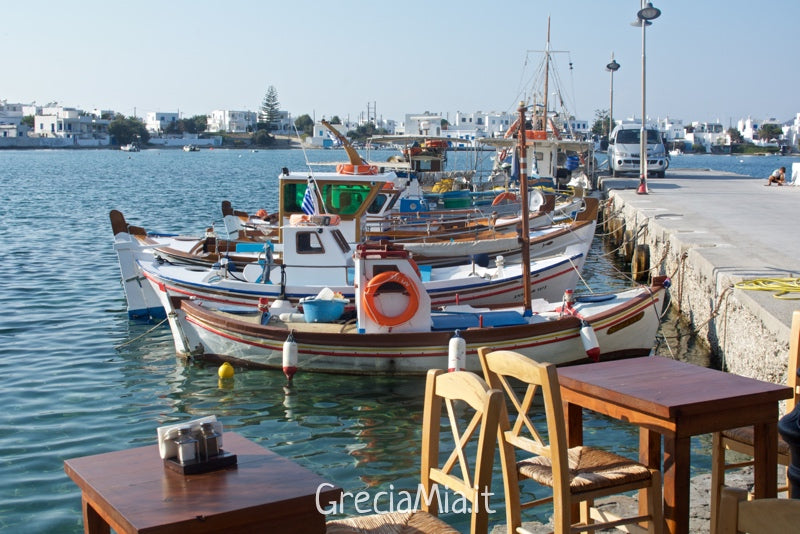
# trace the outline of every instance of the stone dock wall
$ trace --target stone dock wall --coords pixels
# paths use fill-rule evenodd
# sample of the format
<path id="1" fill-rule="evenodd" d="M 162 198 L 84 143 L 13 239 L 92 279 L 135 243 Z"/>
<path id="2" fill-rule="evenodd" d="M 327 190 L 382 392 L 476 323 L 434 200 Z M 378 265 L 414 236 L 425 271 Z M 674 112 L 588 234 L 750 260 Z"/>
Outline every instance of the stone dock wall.
<path id="1" fill-rule="evenodd" d="M 688 171 L 668 185 L 669 179 L 656 181 L 648 195 L 637 195 L 634 189 L 609 189 L 605 191 L 599 231 L 605 232 L 622 257 L 631 263 L 631 274 L 644 281 L 648 273 L 653 275 L 664 274 L 671 277 L 671 304 L 690 324 L 698 339 L 707 344 L 724 369 L 737 374 L 777 383 L 786 383 L 787 361 L 792 311 L 800 308 L 800 301 L 778 300 L 770 293 L 751 291 L 735 288 L 734 284 L 746 279 L 790 276 L 794 273 L 796 249 L 786 254 L 793 244 L 781 241 L 773 250 L 766 250 L 773 245 L 766 239 L 758 239 L 758 232 L 737 232 L 737 228 L 758 223 L 765 215 L 751 213 L 732 218 L 726 215 L 735 205 L 747 206 L 754 187 L 761 187 L 761 183 L 735 183 L 741 189 L 739 198 L 732 194 L 721 197 L 706 190 L 711 180 L 720 188 L 719 177 L 703 172 L 698 175 Z M 797 201 L 799 190 L 788 192 Z M 708 196 L 706 203 L 697 197 Z M 788 203 L 786 210 L 795 210 Z M 783 206 L 772 206 L 776 211 Z"/>

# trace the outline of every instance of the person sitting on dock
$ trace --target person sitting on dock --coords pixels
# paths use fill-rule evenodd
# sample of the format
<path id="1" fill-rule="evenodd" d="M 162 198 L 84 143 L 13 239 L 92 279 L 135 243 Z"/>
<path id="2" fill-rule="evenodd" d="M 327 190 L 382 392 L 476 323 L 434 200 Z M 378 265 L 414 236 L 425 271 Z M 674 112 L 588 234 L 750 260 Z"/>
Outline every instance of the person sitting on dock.
<path id="1" fill-rule="evenodd" d="M 780 186 L 784 185 L 785 181 L 785 171 L 786 171 L 785 167 L 781 167 L 778 169 L 774 170 L 772 174 L 769 177 L 766 186 L 770 186 L 773 182 Z"/>

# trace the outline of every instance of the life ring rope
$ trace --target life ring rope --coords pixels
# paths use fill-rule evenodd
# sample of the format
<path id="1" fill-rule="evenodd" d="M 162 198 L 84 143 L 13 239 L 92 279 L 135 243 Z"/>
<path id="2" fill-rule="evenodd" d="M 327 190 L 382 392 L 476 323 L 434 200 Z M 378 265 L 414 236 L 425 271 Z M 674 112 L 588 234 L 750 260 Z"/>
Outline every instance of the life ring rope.
<path id="1" fill-rule="evenodd" d="M 378 274 L 371 279 L 367 283 L 362 296 L 362 300 L 367 316 L 374 322 L 381 326 L 394 327 L 409 321 L 415 316 L 419 306 L 419 292 L 416 284 L 403 273 L 395 271 L 389 271 Z M 389 316 L 381 312 L 375 299 L 378 289 L 388 283 L 396 283 L 400 285 L 406 290 L 409 300 L 405 309 L 399 315 Z"/>

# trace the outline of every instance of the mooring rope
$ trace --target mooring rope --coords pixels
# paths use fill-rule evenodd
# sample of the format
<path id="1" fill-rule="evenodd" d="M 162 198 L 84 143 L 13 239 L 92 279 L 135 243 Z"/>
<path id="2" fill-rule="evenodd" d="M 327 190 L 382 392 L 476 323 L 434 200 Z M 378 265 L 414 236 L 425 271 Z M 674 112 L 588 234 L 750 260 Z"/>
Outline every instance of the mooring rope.
<path id="1" fill-rule="evenodd" d="M 167 317 L 145 332 L 138 336 L 123 343 L 113 346 L 116 350 L 136 341 L 149 334 L 162 325 L 167 321 Z"/>

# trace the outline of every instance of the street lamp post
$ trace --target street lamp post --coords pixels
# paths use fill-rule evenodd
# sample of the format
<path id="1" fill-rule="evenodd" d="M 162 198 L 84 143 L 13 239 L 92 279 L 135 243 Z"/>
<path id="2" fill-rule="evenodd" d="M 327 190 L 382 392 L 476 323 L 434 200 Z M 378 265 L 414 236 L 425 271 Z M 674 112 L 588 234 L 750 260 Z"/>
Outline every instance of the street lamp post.
<path id="1" fill-rule="evenodd" d="M 661 15 L 661 11 L 653 6 L 651 2 L 646 2 L 641 0 L 641 8 L 637 13 L 637 20 L 632 24 L 641 26 L 642 34 L 642 71 L 641 75 L 642 97 L 640 144 L 640 186 L 636 193 L 643 194 L 647 194 L 647 149 L 646 126 L 646 59 L 645 32 L 646 26 L 652 24 L 651 21 L 657 18 Z"/>
<path id="2" fill-rule="evenodd" d="M 620 68 L 620 64 L 614 59 L 613 51 L 611 57 L 612 61 L 606 65 L 606 69 L 610 72 L 610 99 L 609 122 L 608 135 L 610 139 L 611 132 L 613 128 L 613 79 L 614 73 Z"/>

